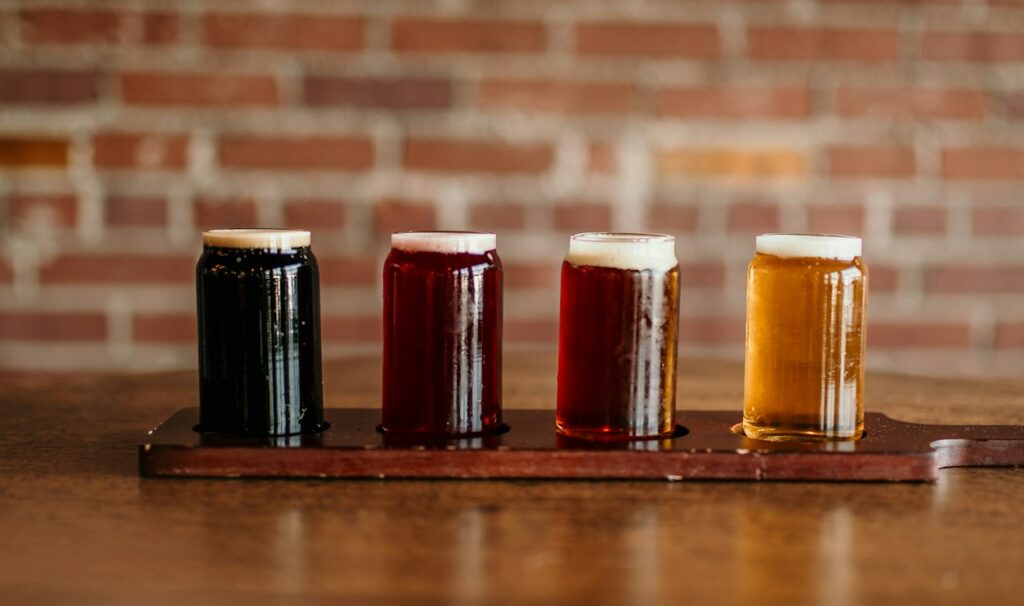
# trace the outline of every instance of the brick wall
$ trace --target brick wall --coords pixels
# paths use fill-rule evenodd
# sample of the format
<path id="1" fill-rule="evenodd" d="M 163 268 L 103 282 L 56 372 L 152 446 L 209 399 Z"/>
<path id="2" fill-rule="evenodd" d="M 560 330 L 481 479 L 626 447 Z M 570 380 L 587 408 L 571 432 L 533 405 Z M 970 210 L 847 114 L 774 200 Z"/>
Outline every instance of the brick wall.
<path id="1" fill-rule="evenodd" d="M 865 1 L 815 0 L 423 2 L 59 2 L 0 4 L 0 366 L 10 369 L 146 369 L 194 365 L 193 269 L 202 227 L 251 225 L 311 227 L 322 270 L 325 344 L 329 353 L 375 350 L 379 339 L 379 273 L 390 231 L 413 228 L 495 229 L 507 271 L 507 346 L 552 344 L 556 333 L 558 267 L 571 232 L 595 229 L 666 231 L 678 236 L 684 286 L 682 345 L 685 351 L 738 356 L 743 344 L 744 271 L 757 232 L 806 230 L 863 234 L 872 271 L 870 361 L 875 366 L 935 373 L 1021 374 L 1024 369 L 1024 4 L 1018 0 Z"/>

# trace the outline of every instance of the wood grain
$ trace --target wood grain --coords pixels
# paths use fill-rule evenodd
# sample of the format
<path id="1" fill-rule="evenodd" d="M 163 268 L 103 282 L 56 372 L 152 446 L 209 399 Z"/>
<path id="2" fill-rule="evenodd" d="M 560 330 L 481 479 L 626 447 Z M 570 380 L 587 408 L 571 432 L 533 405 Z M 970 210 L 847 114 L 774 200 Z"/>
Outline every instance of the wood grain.
<path id="1" fill-rule="evenodd" d="M 537 482 L 245 480 L 174 480 L 138 478 L 136 446 L 140 435 L 195 396 L 194 373 L 139 376 L 7 377 L 0 394 L 0 603 L 177 604 L 263 603 L 472 604 L 756 603 L 761 604 L 1013 604 L 1024 594 L 1024 507 L 1024 469 L 948 469 L 932 484 Z M 1024 424 L 1024 382 L 920 379 L 875 374 L 868 377 L 868 408 L 903 420 L 929 423 Z M 680 408 L 739 410 L 743 386 L 740 364 L 686 359 L 681 363 Z M 505 398 L 507 407 L 544 408 L 554 399 L 554 356 L 546 354 L 508 355 Z M 379 361 L 366 359 L 327 364 L 327 407 L 367 407 L 378 402 Z"/>

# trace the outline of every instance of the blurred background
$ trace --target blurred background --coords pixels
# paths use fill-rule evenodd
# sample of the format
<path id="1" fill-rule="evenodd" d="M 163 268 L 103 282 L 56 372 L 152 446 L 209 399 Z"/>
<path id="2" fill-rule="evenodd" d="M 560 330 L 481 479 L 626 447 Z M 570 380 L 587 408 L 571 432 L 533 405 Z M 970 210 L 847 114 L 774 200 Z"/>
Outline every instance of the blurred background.
<path id="1" fill-rule="evenodd" d="M 0 3 L 0 369 L 19 370 L 144 370 L 195 366 L 194 273 L 202 228 L 256 226 L 310 227 L 322 270 L 323 335 L 327 355 L 377 351 L 380 332 L 380 269 L 391 231 L 410 229 L 494 229 L 506 270 L 506 348 L 553 346 L 557 335 L 558 269 L 572 231 L 653 230 L 677 236 L 683 283 L 681 348 L 686 353 L 740 358 L 744 333 L 744 274 L 756 233 L 778 231 L 862 234 L 871 271 L 869 365 L 924 374 L 1024 375 L 1024 3 L 1020 0 L 723 0 L 421 1 L 17 2 Z"/>

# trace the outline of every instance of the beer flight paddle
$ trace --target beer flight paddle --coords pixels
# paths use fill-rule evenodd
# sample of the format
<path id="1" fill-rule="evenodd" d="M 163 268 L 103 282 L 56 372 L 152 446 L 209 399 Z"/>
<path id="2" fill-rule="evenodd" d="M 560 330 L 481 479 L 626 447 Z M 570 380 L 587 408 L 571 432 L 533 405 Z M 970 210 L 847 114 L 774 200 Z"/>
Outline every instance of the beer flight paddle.
<path id="1" fill-rule="evenodd" d="M 583 233 L 572 237 L 562 274 L 556 411 L 503 409 L 501 399 L 502 268 L 494 234 L 474 232 L 410 232 L 395 234 L 384 269 L 383 395 L 381 409 L 323 409 L 318 270 L 308 231 L 244 229 L 204 231 L 204 251 L 197 266 L 197 312 L 199 319 L 199 408 L 184 408 L 151 432 L 138 451 L 141 475 L 163 477 L 665 479 L 929 481 L 941 467 L 1024 465 L 1024 426 L 938 426 L 903 423 L 863 409 L 864 314 L 868 276 L 858 237 L 771 234 L 759 237 L 748 275 L 745 401 L 742 411 L 675 411 L 676 360 L 680 288 L 674 238 L 663 234 Z"/>

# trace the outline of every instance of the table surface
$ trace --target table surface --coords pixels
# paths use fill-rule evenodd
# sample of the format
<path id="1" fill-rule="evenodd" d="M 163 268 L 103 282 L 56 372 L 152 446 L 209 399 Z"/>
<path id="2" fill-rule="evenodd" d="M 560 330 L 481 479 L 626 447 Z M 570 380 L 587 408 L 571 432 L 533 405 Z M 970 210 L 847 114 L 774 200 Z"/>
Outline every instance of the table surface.
<path id="1" fill-rule="evenodd" d="M 5 378 L 0 400 L 0 603 L 164 604 L 334 602 L 381 604 L 621 603 L 794 604 L 1022 603 L 1024 594 L 1024 469 L 945 469 L 936 484 L 861 484 L 724 482 L 189 480 L 144 479 L 137 476 L 136 445 L 149 429 L 183 406 L 195 404 L 196 378 L 189 372 L 157 375 Z M 970 381 L 874 375 L 868 375 L 867 408 L 910 422 L 1024 424 L 1024 381 Z M 684 409 L 740 409 L 742 392 L 742 365 L 724 361 L 682 360 L 678 404 Z M 505 407 L 551 408 L 554 396 L 555 357 L 547 352 L 506 356 Z M 364 407 L 379 403 L 379 363 L 375 358 L 332 362 L 325 367 L 327 406 Z"/>

